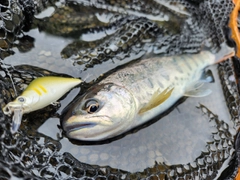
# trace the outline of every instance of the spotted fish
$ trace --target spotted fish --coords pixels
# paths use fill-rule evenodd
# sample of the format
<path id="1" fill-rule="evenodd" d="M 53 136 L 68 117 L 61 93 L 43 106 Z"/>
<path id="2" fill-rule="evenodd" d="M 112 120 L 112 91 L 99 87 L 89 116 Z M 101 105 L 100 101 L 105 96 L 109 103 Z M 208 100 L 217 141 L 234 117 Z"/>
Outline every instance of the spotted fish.
<path id="1" fill-rule="evenodd" d="M 95 141 L 107 139 L 121 134 L 152 119 L 159 114 L 164 112 L 176 103 L 182 96 L 199 97 L 205 96 L 211 93 L 211 89 L 204 89 L 202 85 L 207 80 L 204 78 L 204 69 L 208 66 L 227 59 L 235 54 L 234 49 L 229 47 L 223 43 L 220 50 L 216 53 L 204 50 L 197 54 L 190 54 L 165 57 L 158 57 L 142 60 L 124 67 L 114 72 L 94 86 L 87 90 L 86 94 L 80 97 L 66 110 L 67 112 L 63 118 L 62 123 L 63 128 L 69 138 L 87 141 Z"/>
<path id="2" fill-rule="evenodd" d="M 21 123 L 22 115 L 45 107 L 50 104 L 55 102 L 60 98 L 67 92 L 72 88 L 82 82 L 80 79 L 71 78 L 57 77 L 51 76 L 47 76 L 45 77 L 41 77 L 34 80 L 33 80 L 20 96 L 19 96 L 13 101 L 8 103 L 3 109 L 4 114 L 11 116 L 13 113 L 13 122 L 11 130 L 12 132 L 13 133 L 17 131 Z"/>

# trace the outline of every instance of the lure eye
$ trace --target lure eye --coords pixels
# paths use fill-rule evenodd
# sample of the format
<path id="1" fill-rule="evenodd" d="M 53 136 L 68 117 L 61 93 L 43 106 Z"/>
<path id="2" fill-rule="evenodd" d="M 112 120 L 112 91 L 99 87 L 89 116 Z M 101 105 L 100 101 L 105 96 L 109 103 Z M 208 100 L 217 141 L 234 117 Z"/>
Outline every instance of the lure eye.
<path id="1" fill-rule="evenodd" d="M 22 103 L 25 102 L 25 98 L 23 97 L 18 97 L 17 100 Z"/>
<path id="2" fill-rule="evenodd" d="M 95 100 L 90 100 L 86 102 L 85 105 L 85 110 L 90 114 L 91 114 L 97 111 L 99 107 L 99 103 Z"/>

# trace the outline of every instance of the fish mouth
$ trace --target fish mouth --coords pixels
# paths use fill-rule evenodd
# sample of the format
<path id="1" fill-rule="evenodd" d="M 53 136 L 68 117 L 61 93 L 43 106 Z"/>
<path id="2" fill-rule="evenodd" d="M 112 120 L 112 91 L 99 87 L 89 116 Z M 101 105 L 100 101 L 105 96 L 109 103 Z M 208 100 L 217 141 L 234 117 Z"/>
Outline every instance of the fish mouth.
<path id="1" fill-rule="evenodd" d="M 91 128 L 97 125 L 96 123 L 88 122 L 79 122 L 81 123 L 68 124 L 70 125 L 66 124 L 64 126 L 64 130 L 68 133 L 75 131 L 76 131 L 87 128 Z"/>
<path id="2" fill-rule="evenodd" d="M 110 131 L 108 130 L 111 129 L 113 122 L 109 117 L 104 115 L 105 116 L 72 116 L 64 121 L 63 122 L 62 126 L 64 131 L 66 132 L 66 136 L 69 138 L 78 140 L 89 141 L 93 141 L 98 140 L 98 139 L 106 134 L 106 131 Z"/>
<path id="3" fill-rule="evenodd" d="M 98 125 L 105 126 L 111 126 L 112 124 L 112 122 L 108 116 L 103 116 L 91 117 L 87 117 L 71 116 L 71 117 L 64 121 L 63 124 L 63 128 L 66 132 L 75 131 L 88 128 L 92 128 Z"/>

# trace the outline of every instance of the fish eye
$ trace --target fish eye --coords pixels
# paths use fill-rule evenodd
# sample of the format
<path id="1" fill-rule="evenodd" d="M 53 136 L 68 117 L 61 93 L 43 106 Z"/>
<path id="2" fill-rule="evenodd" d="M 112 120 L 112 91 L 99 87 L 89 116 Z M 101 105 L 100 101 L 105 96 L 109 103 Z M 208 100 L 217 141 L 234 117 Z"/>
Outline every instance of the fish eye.
<path id="1" fill-rule="evenodd" d="M 25 102 L 25 98 L 23 97 L 18 97 L 17 100 L 22 103 Z"/>
<path id="2" fill-rule="evenodd" d="M 90 114 L 91 114 L 97 111 L 99 107 L 99 103 L 95 100 L 88 100 L 85 104 L 85 108 L 84 109 Z"/>

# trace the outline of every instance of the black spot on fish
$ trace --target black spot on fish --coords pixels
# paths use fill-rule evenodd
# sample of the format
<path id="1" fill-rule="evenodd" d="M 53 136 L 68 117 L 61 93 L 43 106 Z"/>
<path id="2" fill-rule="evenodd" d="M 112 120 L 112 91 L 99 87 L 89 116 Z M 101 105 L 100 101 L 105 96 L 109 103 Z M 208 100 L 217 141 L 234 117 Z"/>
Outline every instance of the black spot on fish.
<path id="1" fill-rule="evenodd" d="M 163 84 L 159 81 L 158 83 L 161 88 L 164 88 Z"/>
<path id="2" fill-rule="evenodd" d="M 148 80 L 148 83 L 149 87 L 153 88 L 154 86 L 151 80 L 150 79 L 146 79 Z"/>
<path id="3" fill-rule="evenodd" d="M 173 65 L 174 65 L 176 70 L 180 73 L 183 73 L 183 71 L 181 67 L 178 62 L 180 60 L 173 57 L 173 61 L 172 59 L 173 63 Z"/>

